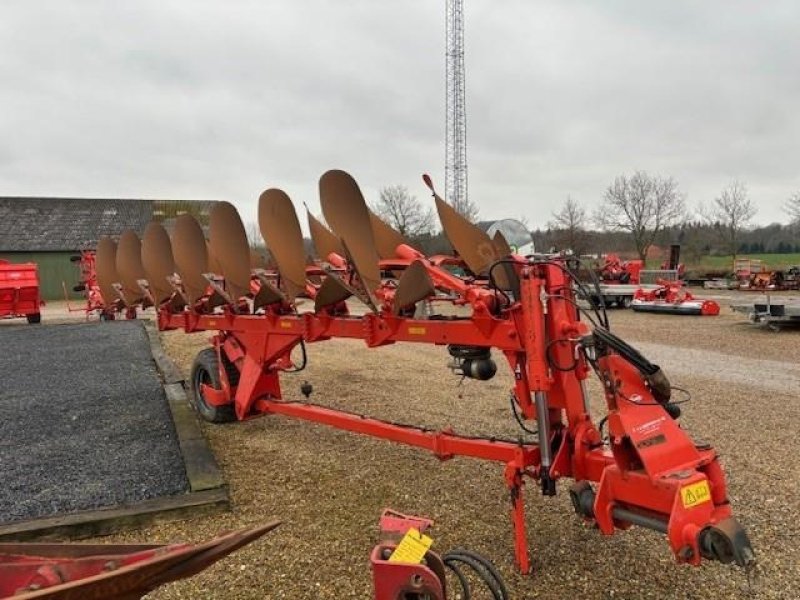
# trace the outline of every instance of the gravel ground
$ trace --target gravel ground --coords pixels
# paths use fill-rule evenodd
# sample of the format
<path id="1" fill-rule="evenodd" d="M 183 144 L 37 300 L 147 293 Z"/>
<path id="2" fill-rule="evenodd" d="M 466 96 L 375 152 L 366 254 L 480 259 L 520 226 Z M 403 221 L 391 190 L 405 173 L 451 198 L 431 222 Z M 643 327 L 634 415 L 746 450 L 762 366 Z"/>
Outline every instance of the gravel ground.
<path id="1" fill-rule="evenodd" d="M 281 517 L 285 522 L 280 529 L 195 577 L 155 591 L 151 598 L 285 598 L 300 599 L 371 598 L 368 556 L 377 533 L 377 519 L 383 506 L 436 519 L 434 548 L 443 552 L 459 544 L 485 554 L 496 563 L 517 599 L 696 598 L 796 598 L 800 580 L 800 475 L 796 468 L 795 438 L 800 427 L 799 389 L 792 387 L 800 357 L 800 332 L 763 332 L 723 309 L 723 316 L 712 318 L 636 314 L 630 311 L 612 312 L 612 329 L 657 357 L 674 383 L 690 389 L 694 399 L 684 407 L 683 425 L 696 437 L 713 442 L 722 456 L 736 516 L 748 530 L 760 561 L 760 579 L 751 591 L 739 570 L 710 562 L 697 569 L 675 564 L 663 536 L 637 528 L 607 538 L 583 526 L 572 512 L 564 481 L 556 498 L 542 498 L 532 484 L 526 488 L 527 521 L 535 575 L 525 578 L 514 572 L 507 497 L 500 465 L 464 458 L 441 462 L 421 451 L 277 416 L 224 426 L 204 427 L 229 482 L 234 509 L 230 514 L 156 526 L 118 536 L 114 540 L 201 541 L 224 530 Z M 334 340 L 309 346 L 309 367 L 304 373 L 284 378 L 285 397 L 300 400 L 299 386 L 305 378 L 315 385 L 314 401 L 382 417 L 438 427 L 452 425 L 457 432 L 517 435 L 506 397 L 512 378 L 502 370 L 491 382 L 457 382 L 445 368 L 445 349 L 403 344 L 368 351 L 359 341 Z M 164 333 L 165 348 L 185 370 L 209 336 Z M 603 414 L 599 386 L 591 384 L 593 412 Z M 786 363 L 787 385 L 780 384 L 782 363 Z"/>
<path id="2" fill-rule="evenodd" d="M 4 326 L 0 331 L 0 371 L 3 375 L 0 404 L 4 418 L 0 423 L 0 520 L 4 523 L 140 501 L 189 490 L 169 411 L 143 326 L 137 322 L 43 326 Z"/>

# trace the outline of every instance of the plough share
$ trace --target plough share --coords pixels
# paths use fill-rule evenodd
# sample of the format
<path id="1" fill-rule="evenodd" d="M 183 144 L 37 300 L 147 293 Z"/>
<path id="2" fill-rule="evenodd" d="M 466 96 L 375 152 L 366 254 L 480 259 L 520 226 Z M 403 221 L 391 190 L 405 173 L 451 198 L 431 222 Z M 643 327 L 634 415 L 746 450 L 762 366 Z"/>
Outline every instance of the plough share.
<path id="1" fill-rule="evenodd" d="M 259 226 L 275 266 L 252 266 L 243 223 L 232 204 L 219 203 L 210 214 L 209 240 L 191 215 L 177 217 L 171 239 L 160 223 L 150 223 L 139 246 L 131 237 L 119 245 L 114 262 L 103 264 L 104 253 L 98 252 L 98 274 L 103 273 L 103 294 L 117 294 L 106 302 L 157 307 L 160 330 L 215 331 L 212 348 L 200 352 L 192 370 L 193 401 L 205 420 L 220 422 L 273 414 L 316 422 L 425 449 L 442 459 L 468 456 L 501 462 L 510 496 L 516 563 L 524 573 L 530 570 L 522 489 L 527 480 L 537 481 L 543 495 L 552 496 L 563 477 L 575 480 L 569 491 L 576 513 L 608 535 L 636 524 L 665 534 L 677 561 L 697 565 L 706 558 L 753 568 L 756 558 L 746 534 L 732 515 L 724 475 L 714 448 L 694 442 L 679 424 L 680 410 L 670 398 L 670 383 L 659 368 L 611 332 L 603 313 L 582 308 L 578 296 L 590 296 L 575 274 L 579 266 L 562 256 L 514 256 L 501 234 L 491 239 L 436 194 L 429 177 L 423 177 L 433 194 L 443 229 L 455 252 L 453 256 L 425 256 L 368 209 L 356 181 L 344 171 L 327 171 L 319 181 L 321 207 L 329 229 L 309 213 L 309 226 L 319 259 L 307 262 L 300 227 L 291 199 L 279 189 L 267 189 L 259 199 Z M 536 441 L 484 439 L 405 426 L 308 403 L 283 400 L 280 375 L 299 369 L 292 359 L 292 349 L 334 338 L 362 339 L 370 349 L 403 341 L 446 346 L 458 374 L 480 380 L 492 378 L 496 370 L 491 349 L 503 355 L 514 376 L 511 402 L 520 422 L 536 421 Z M 607 440 L 591 416 L 585 381 L 593 373 L 600 377 L 607 406 Z M 430 313 L 439 302 L 457 306 L 460 317 Z M 367 306 L 366 314 L 354 314 L 346 301 L 352 296 Z M 313 300 L 313 310 L 300 310 L 299 297 Z M 124 272 L 113 273 L 114 265 L 125 265 Z"/>

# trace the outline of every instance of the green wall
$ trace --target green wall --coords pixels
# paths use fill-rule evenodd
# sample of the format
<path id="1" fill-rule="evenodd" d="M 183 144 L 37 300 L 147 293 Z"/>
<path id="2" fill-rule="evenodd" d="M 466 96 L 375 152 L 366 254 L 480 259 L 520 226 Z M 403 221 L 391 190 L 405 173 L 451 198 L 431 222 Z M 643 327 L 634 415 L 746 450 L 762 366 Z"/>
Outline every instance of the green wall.
<path id="1" fill-rule="evenodd" d="M 36 262 L 38 267 L 41 295 L 44 300 L 64 300 L 62 281 L 66 283 L 66 287 L 71 299 L 79 299 L 83 296 L 72 291 L 72 287 L 78 282 L 79 270 L 76 263 L 70 262 L 70 257 L 79 253 L 75 252 L 33 252 L 29 253 L 19 252 L 5 253 L 0 251 L 0 258 L 13 263 Z"/>

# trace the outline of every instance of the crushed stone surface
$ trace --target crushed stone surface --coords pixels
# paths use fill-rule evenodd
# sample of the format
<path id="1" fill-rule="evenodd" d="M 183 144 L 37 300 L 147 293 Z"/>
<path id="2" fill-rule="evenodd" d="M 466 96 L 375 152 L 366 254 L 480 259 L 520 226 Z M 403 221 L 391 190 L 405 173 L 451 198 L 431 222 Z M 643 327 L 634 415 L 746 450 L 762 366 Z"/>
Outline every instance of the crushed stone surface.
<path id="1" fill-rule="evenodd" d="M 169 410 L 142 322 L 122 322 L 3 327 L 0 331 L 0 413 L 0 524 L 118 505 L 126 505 L 153 498 L 186 492 L 189 488 Z"/>

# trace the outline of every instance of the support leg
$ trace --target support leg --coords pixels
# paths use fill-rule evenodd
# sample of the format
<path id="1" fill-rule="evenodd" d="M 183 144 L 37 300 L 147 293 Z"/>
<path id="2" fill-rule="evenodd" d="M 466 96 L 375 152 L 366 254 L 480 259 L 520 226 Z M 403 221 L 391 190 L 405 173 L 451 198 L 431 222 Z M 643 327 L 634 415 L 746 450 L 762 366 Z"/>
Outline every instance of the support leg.
<path id="1" fill-rule="evenodd" d="M 506 482 L 509 489 L 511 502 L 511 519 L 514 532 L 515 560 L 518 568 L 524 574 L 530 573 L 531 569 L 529 557 L 525 519 L 524 504 L 522 493 L 523 483 L 521 470 L 513 463 L 509 463 L 506 467 L 505 476 Z"/>

